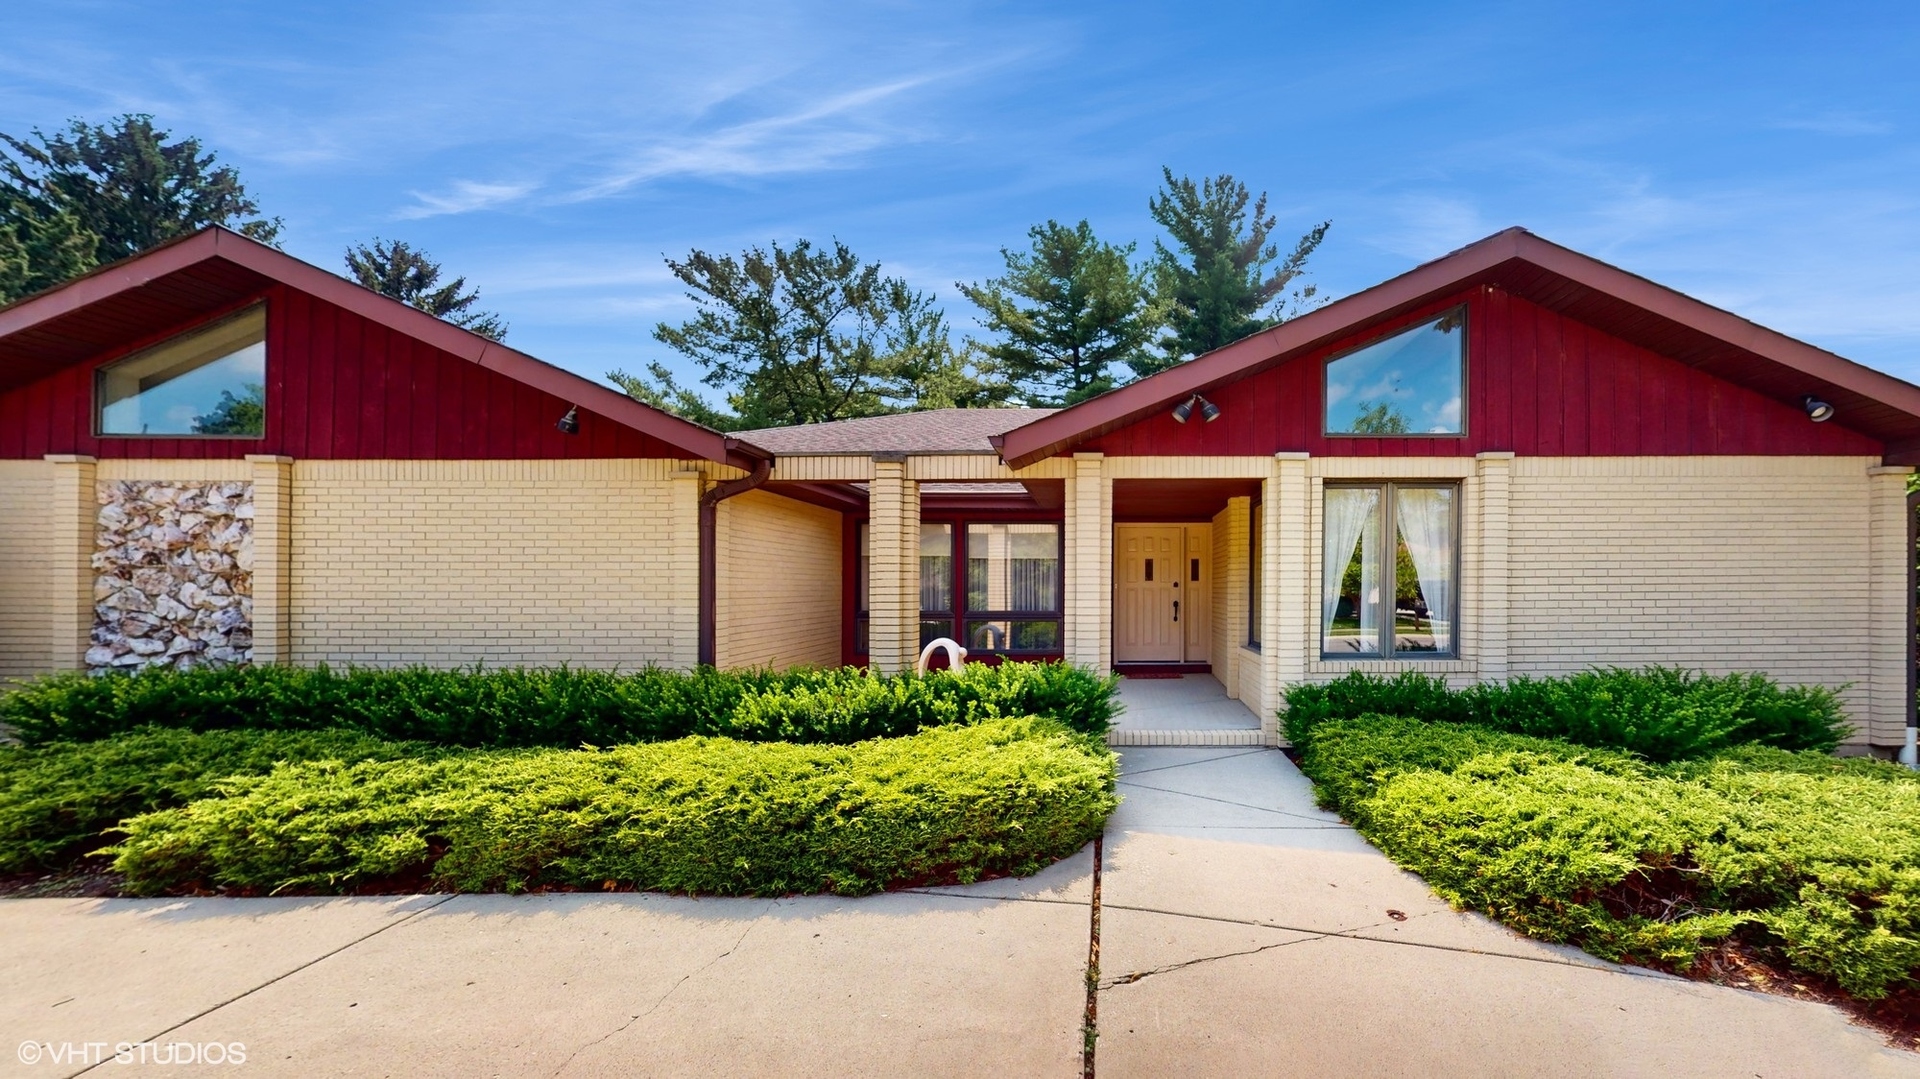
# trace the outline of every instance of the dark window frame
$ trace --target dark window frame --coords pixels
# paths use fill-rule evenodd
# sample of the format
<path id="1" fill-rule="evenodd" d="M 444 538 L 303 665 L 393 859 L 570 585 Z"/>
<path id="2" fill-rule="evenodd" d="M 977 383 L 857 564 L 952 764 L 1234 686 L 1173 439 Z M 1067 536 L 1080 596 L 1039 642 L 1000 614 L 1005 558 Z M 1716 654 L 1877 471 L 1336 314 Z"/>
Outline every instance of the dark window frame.
<path id="1" fill-rule="evenodd" d="M 1472 323 L 1470 319 L 1469 304 L 1462 302 L 1370 338 L 1362 343 L 1328 356 L 1321 363 L 1321 437 L 1333 439 L 1463 439 L 1468 437 L 1470 428 L 1470 410 L 1467 406 L 1471 359 L 1470 334 Z M 1402 334 L 1409 333 L 1454 315 L 1460 319 L 1460 375 L 1461 411 L 1460 430 L 1456 432 L 1412 432 L 1388 434 L 1331 430 L 1328 388 L 1330 370 L 1334 363 Z"/>
<path id="2" fill-rule="evenodd" d="M 262 321 L 261 345 L 267 350 L 262 364 L 272 364 L 272 310 L 268 299 L 261 297 L 194 324 L 176 330 L 157 340 L 96 363 L 90 373 L 91 437 L 102 440 L 163 440 L 263 442 L 269 438 L 271 417 L 266 401 L 272 378 L 262 371 L 262 421 L 260 434 L 109 432 L 105 430 L 104 382 L 108 371 L 123 364 L 132 362 L 188 338 L 252 315 L 257 309 Z"/>
<path id="3" fill-rule="evenodd" d="M 964 644 L 967 621 L 1053 621 L 1057 626 L 1056 637 L 1061 647 L 1044 650 L 996 651 L 970 650 L 969 661 L 998 662 L 1001 658 L 1027 660 L 1064 657 L 1065 523 L 1062 516 L 1031 510 L 998 510 L 936 507 L 922 511 L 921 523 L 951 523 L 955 532 L 954 589 L 956 608 L 951 619 L 936 611 L 937 618 L 948 622 L 946 635 Z M 1053 612 L 1021 612 L 969 611 L 965 606 L 966 556 L 964 538 L 967 526 L 974 523 L 1045 523 L 1055 527 L 1060 574 Z M 863 510 L 847 513 L 843 527 L 843 619 L 842 642 L 843 663 L 864 666 L 869 659 L 864 632 L 870 613 L 862 610 L 859 583 L 862 561 L 868 556 L 860 538 L 870 527 L 870 515 Z"/>
<path id="4" fill-rule="evenodd" d="M 1066 588 L 1064 549 L 1064 521 L 1045 520 L 1025 521 L 986 519 L 963 516 L 955 519 L 956 556 L 955 561 L 955 609 L 952 625 L 961 635 L 952 637 L 972 652 L 981 651 L 991 655 L 1015 658 L 1028 658 L 1061 655 L 1064 642 L 1064 597 Z M 973 610 L 964 591 L 970 560 L 965 538 L 972 524 L 1048 524 L 1054 528 L 1056 540 L 1055 548 L 1058 577 L 1054 591 L 1055 605 L 1048 611 Z M 974 622 L 1054 622 L 1057 647 L 1046 649 L 1017 649 L 975 650 L 969 645 L 967 631 Z"/>
<path id="5" fill-rule="evenodd" d="M 1383 480 L 1346 480 L 1324 483 L 1321 499 L 1320 557 L 1323 565 L 1328 556 L 1326 545 L 1325 491 L 1343 489 L 1371 489 L 1381 491 L 1380 521 L 1382 540 L 1378 556 L 1383 564 L 1376 567 L 1383 596 L 1397 597 L 1397 541 L 1394 494 L 1398 489 L 1445 489 L 1453 491 L 1452 510 L 1452 569 L 1453 592 L 1448 614 L 1452 632 L 1448 651 L 1400 651 L 1397 647 L 1397 602 L 1382 603 L 1386 615 L 1381 631 L 1381 646 L 1376 652 L 1328 652 L 1324 628 L 1319 629 L 1319 658 L 1323 661 L 1407 662 L 1454 661 L 1460 659 L 1461 634 L 1464 498 L 1464 485 L 1458 481 L 1425 479 Z M 1316 625 L 1325 627 L 1324 596 L 1320 582 L 1316 582 Z"/>

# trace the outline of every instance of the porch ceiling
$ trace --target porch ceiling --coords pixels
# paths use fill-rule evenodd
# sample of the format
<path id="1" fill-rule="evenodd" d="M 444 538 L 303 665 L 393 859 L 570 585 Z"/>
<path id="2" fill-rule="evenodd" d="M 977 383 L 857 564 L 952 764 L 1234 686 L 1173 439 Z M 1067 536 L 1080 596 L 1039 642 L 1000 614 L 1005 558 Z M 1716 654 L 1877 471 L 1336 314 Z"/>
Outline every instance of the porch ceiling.
<path id="1" fill-rule="evenodd" d="M 1151 522 L 1206 521 L 1223 510 L 1229 498 L 1258 496 L 1260 489 L 1260 481 L 1251 479 L 1170 479 L 1136 480 L 1119 479 L 1114 481 L 1113 515 L 1116 521 Z"/>

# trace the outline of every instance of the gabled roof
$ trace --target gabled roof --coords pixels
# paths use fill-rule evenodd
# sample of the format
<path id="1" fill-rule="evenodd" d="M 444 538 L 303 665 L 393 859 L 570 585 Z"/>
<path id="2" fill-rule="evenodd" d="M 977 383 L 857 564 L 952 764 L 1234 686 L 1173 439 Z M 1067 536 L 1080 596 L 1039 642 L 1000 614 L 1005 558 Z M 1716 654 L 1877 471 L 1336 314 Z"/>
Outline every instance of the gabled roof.
<path id="1" fill-rule="evenodd" d="M 302 291 L 449 354 L 555 396 L 668 444 L 691 457 L 748 468 L 771 455 L 766 450 L 641 403 L 619 392 L 454 325 L 217 225 L 171 241 L 0 309 L 0 393 L 31 382 L 59 369 L 88 359 L 123 342 L 179 324 L 199 314 L 239 302 L 276 283 Z"/>
<path id="2" fill-rule="evenodd" d="M 880 453 L 939 454 L 995 452 L 991 439 L 1021 425 L 1054 413 L 1053 409 L 994 408 L 986 409 L 948 408 L 740 432 L 755 444 L 780 454 L 865 455 Z"/>
<path id="3" fill-rule="evenodd" d="M 1837 406 L 1837 423 L 1883 442 L 1889 463 L 1920 462 L 1920 388 L 1780 333 L 1519 229 L 1512 227 L 1385 282 L 1153 376 L 1010 430 L 994 442 L 1009 466 L 1022 467 L 1138 421 L 1195 393 L 1204 393 L 1473 286 L 1490 284 L 1622 339 L 1797 407 L 1803 395 L 1813 394 Z"/>

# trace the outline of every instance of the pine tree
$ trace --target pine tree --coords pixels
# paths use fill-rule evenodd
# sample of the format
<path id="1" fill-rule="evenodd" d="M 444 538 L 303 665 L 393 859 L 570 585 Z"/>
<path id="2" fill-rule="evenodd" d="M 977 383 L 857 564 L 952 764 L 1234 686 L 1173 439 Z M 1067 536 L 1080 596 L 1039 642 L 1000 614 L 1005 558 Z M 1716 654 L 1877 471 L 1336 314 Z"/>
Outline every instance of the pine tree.
<path id="1" fill-rule="evenodd" d="M 371 243 L 348 248 L 344 259 L 349 275 L 365 288 L 400 301 L 495 341 L 504 341 L 508 327 L 497 313 L 472 309 L 479 298 L 478 290 L 467 291 L 464 276 L 440 286 L 442 267 L 425 252 L 414 248 L 402 241 L 384 241 L 376 237 Z"/>
<path id="2" fill-rule="evenodd" d="M 702 382 L 725 393 L 729 411 L 717 410 L 674 382 L 663 365 L 650 365 L 651 379 L 614 371 L 609 377 L 635 397 L 711 426 L 748 429 L 829 421 L 929 407 L 925 400 L 987 401 L 994 397 L 993 380 L 953 350 L 947 325 L 932 296 L 912 288 L 902 279 L 882 276 L 880 264 L 863 261 L 838 240 L 828 249 L 801 239 L 790 247 L 751 248 L 738 257 L 695 250 L 683 261 L 666 261 L 699 309 L 694 318 L 678 325 L 659 324 L 654 337 L 694 361 L 703 371 Z"/>
<path id="3" fill-rule="evenodd" d="M 1029 230 L 1031 252 L 1002 251 L 1006 273 L 983 284 L 958 286 L 963 294 L 984 311 L 986 328 L 1003 338 L 980 346 L 1029 404 L 1040 405 L 1073 404 L 1114 388 L 1113 365 L 1140 363 L 1159 324 L 1159 311 L 1151 302 L 1144 274 L 1129 263 L 1134 246 L 1119 247 L 1099 241 L 1086 220 L 1070 227 L 1051 220 Z"/>
<path id="4" fill-rule="evenodd" d="M 150 115 L 130 113 L 101 126 L 73 120 L 65 131 L 49 135 L 37 129 L 26 139 L 0 134 L 0 302 L 62 283 L 103 263 L 126 257 L 210 225 L 224 225 L 263 242 L 274 243 L 281 221 L 262 218 L 234 168 L 222 165 L 192 136 L 169 142 L 170 133 L 155 128 Z"/>
<path id="5" fill-rule="evenodd" d="M 1142 377 L 1231 343 L 1276 324 L 1318 302 L 1314 286 L 1306 285 L 1287 291 L 1305 271 L 1307 261 L 1323 240 L 1331 222 L 1323 222 L 1303 235 L 1283 260 L 1269 238 L 1278 220 L 1269 213 L 1265 191 L 1254 201 L 1246 185 L 1227 173 L 1196 183 L 1163 167 L 1164 187 L 1148 204 L 1152 217 L 1169 232 L 1174 249 L 1156 240 L 1152 267 L 1153 283 L 1167 310 L 1166 318 L 1171 334 L 1160 342 L 1161 353 L 1134 365 L 1135 374 Z"/>

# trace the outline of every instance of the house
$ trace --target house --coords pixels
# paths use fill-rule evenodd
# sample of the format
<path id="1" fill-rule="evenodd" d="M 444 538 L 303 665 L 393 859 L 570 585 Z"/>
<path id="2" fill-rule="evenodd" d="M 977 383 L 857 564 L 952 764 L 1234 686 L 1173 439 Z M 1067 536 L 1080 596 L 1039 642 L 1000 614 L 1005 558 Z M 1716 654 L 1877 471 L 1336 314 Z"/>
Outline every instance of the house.
<path id="1" fill-rule="evenodd" d="M 224 230 L 209 229 L 0 310 L 0 676 L 211 662 L 734 666 L 857 663 L 907 669 L 928 639 L 950 635 L 981 656 L 1057 658 L 1101 668 L 1209 673 L 1268 724 L 1286 685 L 1359 671 L 1427 670 L 1457 683 L 1615 664 L 1676 663 L 1842 687 L 1863 748 L 1900 745 L 1914 696 L 1907 475 L 1920 455 L 1920 389 L 1515 229 L 1158 375 L 1065 410 L 947 410 L 723 435 L 673 417 Z"/>

